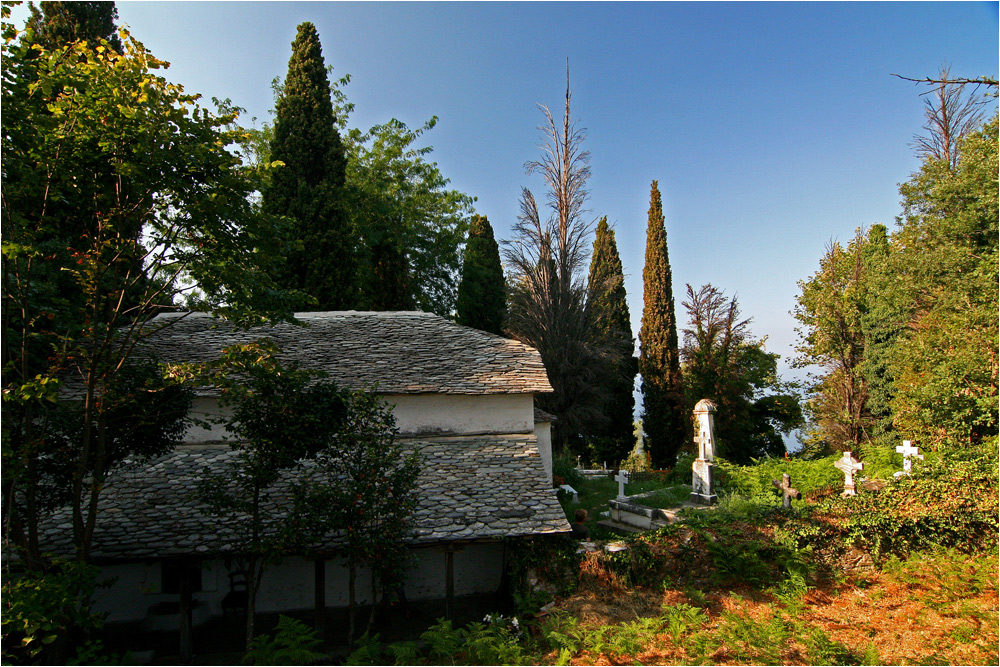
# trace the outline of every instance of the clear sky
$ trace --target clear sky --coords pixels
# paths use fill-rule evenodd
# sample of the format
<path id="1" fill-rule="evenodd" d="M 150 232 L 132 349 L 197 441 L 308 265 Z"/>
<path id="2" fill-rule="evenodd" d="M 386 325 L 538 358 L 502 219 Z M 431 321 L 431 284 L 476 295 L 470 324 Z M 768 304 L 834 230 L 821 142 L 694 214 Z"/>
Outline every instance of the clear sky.
<path id="1" fill-rule="evenodd" d="M 614 228 L 623 262 L 634 333 L 638 333 L 642 304 L 642 272 L 650 182 L 656 179 L 662 192 L 679 323 L 687 321 L 680 305 L 687 285 L 710 283 L 737 297 L 755 335 L 768 337 L 768 349 L 783 356 L 782 368 L 793 354 L 796 282 L 813 274 L 829 240 L 848 241 L 857 227 L 883 222 L 891 227 L 900 211 L 897 187 L 920 165 L 910 144 L 923 123 L 922 88 L 892 76 L 931 77 L 947 62 L 956 76 L 998 75 L 998 6 L 996 2 L 656 3 L 127 2 L 118 2 L 120 21 L 158 57 L 172 62 L 166 78 L 206 97 L 228 98 L 262 120 L 273 106 L 269 82 L 285 72 L 297 24 L 309 20 L 317 26 L 327 63 L 353 77 L 346 94 L 357 106 L 351 125 L 364 129 L 394 117 L 415 128 L 435 114 L 440 124 L 425 137 L 450 186 L 477 197 L 476 210 L 489 218 L 499 239 L 509 239 L 522 185 L 543 196 L 540 178 L 525 176 L 523 164 L 539 155 L 540 102 L 561 111 L 568 57 L 575 119 L 589 132 L 584 146 L 592 153 L 589 208 L 593 217 L 607 216 Z M 20 6 L 13 15 L 19 25 L 28 12 Z"/>

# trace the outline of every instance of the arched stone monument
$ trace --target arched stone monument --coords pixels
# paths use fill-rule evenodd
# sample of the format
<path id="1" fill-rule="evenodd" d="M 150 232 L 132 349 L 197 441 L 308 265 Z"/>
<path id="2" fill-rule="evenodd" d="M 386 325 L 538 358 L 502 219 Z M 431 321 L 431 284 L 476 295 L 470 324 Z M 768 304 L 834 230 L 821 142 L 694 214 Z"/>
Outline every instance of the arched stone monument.
<path id="1" fill-rule="evenodd" d="M 695 405 L 694 414 L 697 433 L 694 439 L 698 446 L 698 458 L 692 463 L 692 486 L 691 501 L 702 505 L 712 505 L 718 500 L 714 491 L 713 476 L 715 443 L 714 442 L 714 415 L 717 405 L 708 399 L 703 399 Z"/>

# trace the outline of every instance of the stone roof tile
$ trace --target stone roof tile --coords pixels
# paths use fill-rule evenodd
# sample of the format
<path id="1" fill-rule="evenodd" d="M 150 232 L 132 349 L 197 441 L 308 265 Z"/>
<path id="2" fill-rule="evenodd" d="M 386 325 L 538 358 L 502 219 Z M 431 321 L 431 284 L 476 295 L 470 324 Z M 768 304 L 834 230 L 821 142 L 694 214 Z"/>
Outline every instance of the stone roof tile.
<path id="1" fill-rule="evenodd" d="M 413 530 L 408 542 L 415 545 L 434 542 L 536 535 L 568 532 L 569 526 L 561 507 L 550 488 L 533 434 L 510 436 L 478 436 L 399 440 L 410 451 L 419 451 L 423 460 L 418 482 L 419 501 L 413 517 Z M 236 548 L 232 526 L 204 513 L 194 491 L 205 467 L 218 471 L 229 465 L 236 453 L 227 444 L 185 445 L 147 465 L 125 468 L 111 475 L 100 498 L 100 518 L 93 541 L 93 558 L 104 561 L 233 553 Z M 52 515 L 43 528 L 43 550 L 67 555 L 73 552 L 68 509 Z M 337 535 L 330 535 L 319 548 L 333 552 L 342 543 Z M 275 498 L 285 496 L 288 478 L 273 491 Z"/>
<path id="2" fill-rule="evenodd" d="M 421 312 L 378 312 L 334 311 L 297 313 L 296 317 L 302 324 L 282 324 L 239 330 L 225 321 L 200 313 L 168 313 L 155 318 L 145 326 L 159 329 L 148 338 L 145 345 L 160 361 L 172 363 L 206 361 L 217 358 L 225 346 L 269 338 L 282 348 L 282 360 L 298 362 L 302 367 L 323 371 L 341 387 L 370 390 L 375 386 L 380 394 L 426 393 L 466 394 L 523 393 L 552 392 L 539 352 L 526 344 L 460 325 L 434 314 Z"/>

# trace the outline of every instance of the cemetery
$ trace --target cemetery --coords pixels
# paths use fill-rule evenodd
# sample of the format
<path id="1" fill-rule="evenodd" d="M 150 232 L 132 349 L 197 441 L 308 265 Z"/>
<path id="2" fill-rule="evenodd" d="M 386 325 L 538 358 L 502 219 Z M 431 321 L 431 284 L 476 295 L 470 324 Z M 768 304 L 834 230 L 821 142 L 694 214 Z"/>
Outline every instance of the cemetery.
<path id="1" fill-rule="evenodd" d="M 653 665 L 1000 665 L 1000 403 L 998 145 L 995 3 L 904 4 L 653 3 L 133 3 L 3 0 L 2 107 L 2 664 Z"/>

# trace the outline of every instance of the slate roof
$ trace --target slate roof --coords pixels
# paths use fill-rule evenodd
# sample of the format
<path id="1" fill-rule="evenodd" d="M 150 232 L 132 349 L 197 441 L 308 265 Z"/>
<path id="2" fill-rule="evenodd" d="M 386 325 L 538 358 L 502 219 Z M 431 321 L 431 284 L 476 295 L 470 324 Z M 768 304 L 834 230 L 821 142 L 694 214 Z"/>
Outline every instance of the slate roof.
<path id="1" fill-rule="evenodd" d="M 533 434 L 510 436 L 479 436 L 399 440 L 409 450 L 417 449 L 423 458 L 418 483 L 420 499 L 414 517 L 414 530 L 409 542 L 414 545 L 441 542 L 561 533 L 569 531 L 567 520 L 548 482 Z M 127 468 L 111 475 L 100 499 L 99 519 L 93 543 L 93 557 L 100 562 L 188 556 L 208 557 L 234 553 L 233 524 L 202 513 L 194 491 L 205 467 L 221 471 L 235 455 L 227 444 L 185 445 L 143 466 Z M 42 539 L 43 550 L 63 554 L 72 554 L 72 529 L 67 509 L 46 522 Z M 334 552 L 340 543 L 338 536 L 330 536 L 320 548 Z M 287 487 L 280 483 L 273 496 L 280 499 Z"/>
<path id="2" fill-rule="evenodd" d="M 325 371 L 331 380 L 345 388 L 371 390 L 375 385 L 379 394 L 439 393 L 452 394 L 545 393 L 553 391 L 538 351 L 523 343 L 457 324 L 437 315 L 421 312 L 373 312 L 341 311 L 297 313 L 295 317 L 306 325 L 282 324 L 239 331 L 226 322 L 200 313 L 173 313 L 157 316 L 146 326 L 154 327 L 169 323 L 144 343 L 161 361 L 170 363 L 207 361 L 218 357 L 224 347 L 268 337 L 282 348 L 282 360 L 296 360 L 302 367 Z"/>

